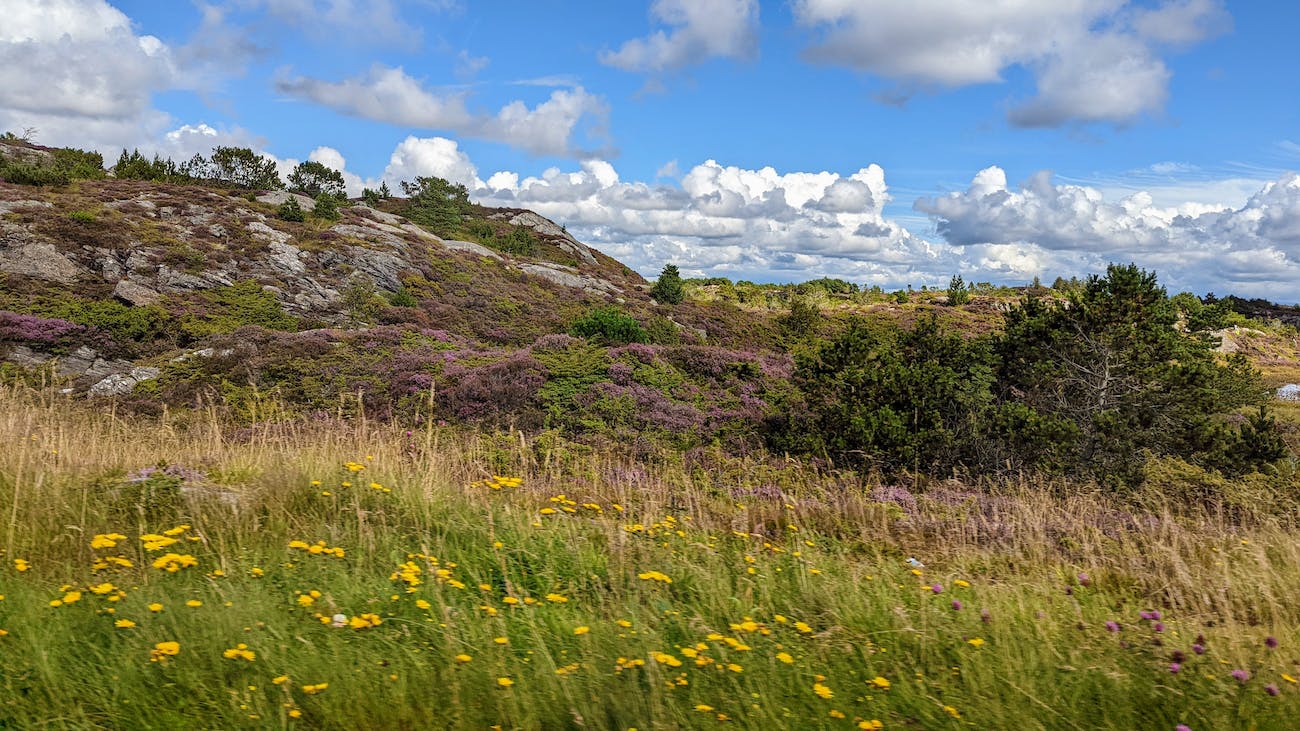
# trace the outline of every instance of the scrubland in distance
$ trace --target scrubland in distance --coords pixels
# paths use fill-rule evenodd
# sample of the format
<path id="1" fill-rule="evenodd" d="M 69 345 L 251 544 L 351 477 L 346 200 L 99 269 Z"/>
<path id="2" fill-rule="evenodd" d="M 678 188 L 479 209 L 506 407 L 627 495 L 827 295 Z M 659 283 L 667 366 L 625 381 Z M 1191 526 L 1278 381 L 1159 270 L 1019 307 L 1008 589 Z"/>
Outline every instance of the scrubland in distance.
<path id="1" fill-rule="evenodd" d="M 890 483 L 779 460 L 747 460 L 708 452 L 636 462 L 547 435 L 535 438 L 434 427 L 415 431 L 362 420 L 325 419 L 234 429 L 214 412 L 185 412 L 149 419 L 101 413 L 62 397 L 12 387 L 0 392 L 0 595 L 0 727 L 27 728 L 782 728 L 1289 728 L 1298 711 L 1300 543 L 1294 521 L 1241 509 L 1180 509 L 1138 496 L 1123 502 L 1085 486 L 1038 481 Z M 1198 479 L 1175 463 L 1156 461 L 1153 484 Z"/>

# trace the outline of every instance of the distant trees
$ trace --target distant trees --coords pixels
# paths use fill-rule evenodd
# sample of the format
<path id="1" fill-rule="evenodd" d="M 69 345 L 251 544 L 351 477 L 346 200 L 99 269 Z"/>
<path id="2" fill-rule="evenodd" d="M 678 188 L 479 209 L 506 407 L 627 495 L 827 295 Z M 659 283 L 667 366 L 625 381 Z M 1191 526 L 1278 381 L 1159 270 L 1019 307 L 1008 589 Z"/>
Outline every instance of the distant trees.
<path id="1" fill-rule="evenodd" d="M 419 176 L 412 182 L 402 182 L 401 186 L 408 199 L 407 206 L 402 212 L 408 219 L 426 226 L 440 235 L 449 235 L 459 231 L 471 209 L 467 188 L 462 184 L 451 182 L 442 178 Z"/>
<path id="2" fill-rule="evenodd" d="M 346 198 L 346 184 L 342 173 L 316 161 L 305 161 L 296 165 L 289 175 L 287 181 L 289 191 L 298 192 L 313 198 L 325 194 L 339 199 Z"/>
<path id="3" fill-rule="evenodd" d="M 666 264 L 650 291 L 650 296 L 657 302 L 673 305 L 680 304 L 684 299 L 685 294 L 683 281 L 677 266 L 672 264 Z"/>
<path id="4" fill-rule="evenodd" d="M 970 299 L 970 291 L 960 274 L 956 274 L 951 279 L 947 291 L 947 301 L 949 305 L 956 306 L 967 304 Z"/>

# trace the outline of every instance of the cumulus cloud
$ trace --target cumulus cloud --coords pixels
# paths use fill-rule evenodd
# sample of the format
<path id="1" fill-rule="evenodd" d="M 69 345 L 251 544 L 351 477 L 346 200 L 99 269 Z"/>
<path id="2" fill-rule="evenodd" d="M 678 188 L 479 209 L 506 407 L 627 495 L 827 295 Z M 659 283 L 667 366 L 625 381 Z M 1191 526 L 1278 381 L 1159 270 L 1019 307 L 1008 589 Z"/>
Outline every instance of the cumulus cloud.
<path id="1" fill-rule="evenodd" d="M 601 135 L 609 110 L 603 99 L 579 87 L 553 90 L 546 101 L 530 108 L 522 101 L 512 101 L 493 115 L 468 110 L 466 92 L 430 89 L 400 68 L 375 65 L 364 76 L 340 81 L 332 81 L 281 74 L 274 84 L 280 93 L 314 102 L 348 115 L 419 129 L 451 131 L 462 135 L 506 143 L 537 155 L 583 156 L 589 153 L 577 147 L 574 138 L 588 124 L 592 134 Z"/>
<path id="2" fill-rule="evenodd" d="M 979 172 L 965 191 L 916 201 L 915 208 L 934 217 L 938 232 L 950 246 L 962 247 L 969 259 L 990 270 L 1078 273 L 1100 270 L 1109 261 L 1132 261 L 1156 270 L 1176 288 L 1209 289 L 1295 300 L 1294 282 L 1300 281 L 1300 174 L 1288 173 L 1264 185 L 1239 208 L 1215 207 L 1188 214 L 1186 207 L 1164 208 L 1155 205 L 1150 193 L 1138 192 L 1118 200 L 1108 200 L 1098 188 L 1055 183 L 1049 171 L 1036 174 L 1015 190 L 1009 188 L 1003 170 L 992 166 Z"/>
<path id="3" fill-rule="evenodd" d="M 1001 81 L 1007 68 L 1020 65 L 1034 73 L 1038 94 L 1012 108 L 1008 117 L 1013 124 L 1030 127 L 1056 126 L 1071 122 L 1127 122 L 1141 115 L 1160 112 L 1167 98 L 1170 73 L 1158 54 L 1163 47 L 1189 45 L 1226 30 L 1231 21 L 1218 0 L 1169 0 L 1153 8 L 1138 7 L 1126 0 L 1063 0 L 1047 3 L 1036 0 L 1007 0 L 992 3 L 979 0 L 914 0 L 905 4 L 887 0 L 797 0 L 793 10 L 798 23 L 818 30 L 820 37 L 804 54 L 811 61 L 854 68 L 898 83 L 901 87 L 884 93 L 888 98 L 902 98 L 919 89 L 948 88 Z"/>
<path id="4" fill-rule="evenodd" d="M 477 169 L 465 152 L 460 150 L 457 142 L 442 137 L 422 138 L 409 136 L 394 149 L 382 178 L 395 191 L 399 190 L 398 184 L 402 181 L 411 181 L 418 176 L 435 176 L 466 185 L 470 189 L 482 188 L 485 184 L 479 179 Z"/>
<path id="5" fill-rule="evenodd" d="M 825 275 L 875 283 L 918 281 L 918 266 L 936 267 L 941 254 L 885 216 L 882 208 L 890 199 L 882 168 L 874 164 L 847 176 L 828 171 L 781 173 L 772 168 L 748 169 L 707 160 L 686 171 L 679 186 L 622 180 L 614 166 L 604 160 L 585 160 L 573 172 L 550 168 L 538 176 L 497 173 L 473 194 L 483 204 L 531 208 L 566 225 L 570 232 L 647 274 L 656 274 L 665 263 L 674 263 L 690 274 L 715 274 L 762 279 L 782 278 L 805 279 Z"/>
<path id="6" fill-rule="evenodd" d="M 757 0 L 655 0 L 650 9 L 651 15 L 663 24 L 672 27 L 670 31 L 658 30 L 646 37 L 628 40 L 618 50 L 602 52 L 599 57 L 601 63 L 627 71 L 642 72 L 659 72 L 675 70 L 717 57 L 748 59 L 756 55 L 759 8 Z"/>
<path id="7" fill-rule="evenodd" d="M 110 147 L 160 132 L 169 120 L 150 106 L 152 93 L 184 83 L 168 46 L 154 36 L 134 34 L 129 18 L 103 0 L 49 0 L 39 3 L 9 3 L 5 9 L 0 36 L 0 129 L 38 128 L 40 141 L 50 144 L 73 144 L 80 147 Z"/>

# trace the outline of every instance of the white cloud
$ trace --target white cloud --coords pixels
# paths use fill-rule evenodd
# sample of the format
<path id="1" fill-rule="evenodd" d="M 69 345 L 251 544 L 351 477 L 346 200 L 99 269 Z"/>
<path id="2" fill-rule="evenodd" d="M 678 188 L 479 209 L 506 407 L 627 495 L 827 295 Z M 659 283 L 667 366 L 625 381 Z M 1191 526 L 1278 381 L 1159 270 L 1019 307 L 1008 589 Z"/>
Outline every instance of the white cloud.
<path id="1" fill-rule="evenodd" d="M 129 18 L 102 0 L 48 0 L 38 3 L 6 3 L 0 25 L 0 129 L 38 128 L 40 142 L 109 149 L 157 134 L 167 125 L 167 116 L 151 108 L 152 93 L 185 83 L 168 46 L 153 36 L 134 34 Z"/>
<path id="2" fill-rule="evenodd" d="M 588 93 L 581 87 L 554 90 L 546 101 L 531 108 L 521 101 L 512 101 L 493 115 L 468 111 L 465 92 L 432 90 L 405 73 L 404 69 L 374 65 L 364 77 L 334 82 L 306 77 L 292 77 L 282 73 L 275 83 L 278 92 L 320 104 L 345 114 L 420 129 L 452 131 L 467 136 L 502 142 L 538 155 L 581 156 L 588 154 L 576 146 L 573 139 L 586 121 L 593 125 L 592 134 L 600 135 L 609 109 L 601 97 Z"/>
<path id="3" fill-rule="evenodd" d="M 473 194 L 483 204 L 531 208 L 566 225 L 577 236 L 650 276 L 671 261 L 690 274 L 716 274 L 763 279 L 787 277 L 798 280 L 829 274 L 867 282 L 917 281 L 917 264 L 939 267 L 940 254 L 882 214 L 889 197 L 882 169 L 874 164 L 847 177 L 833 172 L 779 172 L 772 168 L 747 169 L 706 160 L 683 174 L 680 187 L 623 181 L 609 162 L 589 159 L 572 172 L 552 168 L 530 178 L 498 173 Z"/>
<path id="4" fill-rule="evenodd" d="M 616 51 L 603 51 L 599 57 L 601 63 L 628 71 L 647 72 L 662 72 L 700 63 L 714 57 L 749 59 L 757 53 L 757 30 L 759 18 L 758 0 L 655 0 L 651 7 L 651 14 L 663 24 L 673 28 L 669 33 L 661 29 L 646 37 L 628 40 Z"/>
<path id="5" fill-rule="evenodd" d="M 1264 185 L 1239 207 L 1196 206 L 1159 207 L 1148 192 L 1137 192 L 1118 200 L 1108 200 L 1098 188 L 1055 183 L 1047 171 L 1033 176 L 1016 190 L 1008 188 L 1003 170 L 992 166 L 978 173 L 966 191 L 916 201 L 916 208 L 931 215 L 947 244 L 964 248 L 966 255 L 986 269 L 1024 270 L 1037 265 L 1042 273 L 1066 274 L 1100 270 L 1107 262 L 1131 261 L 1156 270 L 1175 289 L 1212 290 L 1295 300 L 1294 282 L 1300 281 L 1300 174 L 1288 173 Z"/>
<path id="6" fill-rule="evenodd" d="M 1017 65 L 1030 69 L 1037 82 L 1037 95 L 1010 110 L 1010 121 L 1021 126 L 1054 126 L 1072 122 L 1126 122 L 1144 114 L 1160 112 L 1167 97 L 1170 73 L 1156 51 L 1159 45 L 1189 45 L 1226 29 L 1230 20 L 1218 0 L 1168 0 L 1156 8 L 1142 8 L 1124 0 L 996 0 L 913 0 L 904 4 L 888 0 L 795 0 L 794 13 L 798 23 L 821 31 L 820 39 L 805 52 L 813 62 L 851 67 L 897 82 L 902 88 L 885 93 L 892 98 L 904 98 L 915 90 L 1000 82 L 1006 69 Z"/>
<path id="7" fill-rule="evenodd" d="M 409 136 L 394 149 L 382 177 L 396 193 L 400 189 L 398 184 L 402 181 L 412 181 L 418 176 L 434 176 L 465 185 L 472 189 L 481 188 L 485 185 L 478 177 L 477 169 L 467 154 L 460 149 L 455 141 L 441 137 L 423 138 Z"/>

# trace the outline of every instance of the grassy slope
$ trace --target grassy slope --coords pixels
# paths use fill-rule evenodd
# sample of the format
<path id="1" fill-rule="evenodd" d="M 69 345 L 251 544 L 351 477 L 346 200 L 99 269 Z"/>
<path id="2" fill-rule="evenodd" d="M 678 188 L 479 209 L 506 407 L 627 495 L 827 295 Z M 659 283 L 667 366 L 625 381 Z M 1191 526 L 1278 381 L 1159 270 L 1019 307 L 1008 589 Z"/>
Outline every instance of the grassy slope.
<path id="1" fill-rule="evenodd" d="M 849 728 L 877 719 L 887 728 L 1264 728 L 1290 728 L 1300 696 L 1283 674 L 1300 677 L 1300 613 L 1291 598 L 1300 576 L 1300 546 L 1294 527 L 1267 522 L 1237 529 L 1214 516 L 1133 515 L 1093 494 L 1058 495 L 1043 485 L 1003 485 L 984 496 L 945 482 L 920 495 L 872 486 L 800 467 L 721 462 L 717 471 L 692 473 L 670 462 L 649 471 L 572 445 L 433 429 L 414 433 L 361 421 L 231 432 L 201 412 L 152 422 L 92 413 L 73 403 L 6 390 L 0 403 L 0 512 L 2 516 L 0 728 L 556 728 Z M 122 474 L 161 461 L 199 469 L 242 506 L 233 513 L 217 499 L 138 506 L 121 487 Z M 328 628 L 315 615 L 376 613 L 383 623 L 366 629 Z M 138 536 L 189 524 L 177 545 L 149 554 Z M 172 574 L 148 567 L 165 550 L 193 554 L 199 565 Z M 344 558 L 313 555 L 288 547 L 293 539 L 342 547 Z M 132 569 L 91 571 L 94 556 L 121 554 L 135 563 Z M 522 486 L 495 490 L 478 482 L 495 473 L 521 476 Z M 163 662 L 149 661 L 156 642 L 178 641 L 179 654 Z M 125 533 L 118 547 L 91 550 L 93 535 Z M 421 582 L 409 592 L 398 567 L 412 559 Z M 256 655 L 252 662 L 222 656 L 241 642 Z M 1168 670 L 1174 650 L 1188 655 L 1179 674 Z M 1161 610 L 1162 633 L 1138 612 Z M 917 575 L 903 560 L 911 554 L 929 564 Z M 48 604 L 77 589 L 81 599 L 62 607 Z M 1190 651 L 1198 633 L 1206 636 L 1206 655 Z M 105 581 L 116 586 L 107 596 L 87 590 Z M 638 578 L 653 570 L 673 581 Z M 309 695 L 304 684 L 329 684 Z"/>

